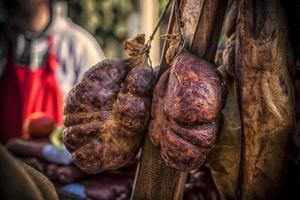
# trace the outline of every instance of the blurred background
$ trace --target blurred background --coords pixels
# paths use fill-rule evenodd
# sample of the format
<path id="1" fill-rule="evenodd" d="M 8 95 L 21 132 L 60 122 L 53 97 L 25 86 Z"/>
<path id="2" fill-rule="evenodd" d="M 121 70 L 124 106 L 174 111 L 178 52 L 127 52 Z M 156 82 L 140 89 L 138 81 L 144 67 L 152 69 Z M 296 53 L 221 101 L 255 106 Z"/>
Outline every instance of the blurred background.
<path id="1" fill-rule="evenodd" d="M 149 33 L 153 30 L 151 28 L 154 26 L 159 14 L 165 6 L 168 0 L 158 0 L 156 1 L 148 0 L 73 0 L 56 0 L 56 4 L 61 7 L 62 11 L 72 19 L 76 23 L 80 25 L 95 37 L 103 50 L 106 57 L 118 57 L 126 55 L 121 47 L 125 39 L 132 37 L 140 33 Z M 160 32 L 164 32 L 166 28 L 168 17 L 166 17 L 161 27 Z M 4 8 L 0 3 L 0 19 L 3 18 Z"/>
<path id="2" fill-rule="evenodd" d="M 93 34 L 103 49 L 106 56 L 109 57 L 119 57 L 123 55 L 123 51 L 120 47 L 126 38 L 134 36 L 139 33 L 145 33 L 146 30 L 149 33 L 148 27 L 153 26 L 152 17 L 154 22 L 168 1 L 169 0 L 159 0 L 157 1 L 149 0 L 87 0 L 83 1 L 79 0 L 70 0 L 68 4 L 69 15 L 74 21 L 82 26 L 92 34 Z M 149 12 L 151 18 L 144 19 Z M 166 28 L 167 19 L 162 27 Z"/>

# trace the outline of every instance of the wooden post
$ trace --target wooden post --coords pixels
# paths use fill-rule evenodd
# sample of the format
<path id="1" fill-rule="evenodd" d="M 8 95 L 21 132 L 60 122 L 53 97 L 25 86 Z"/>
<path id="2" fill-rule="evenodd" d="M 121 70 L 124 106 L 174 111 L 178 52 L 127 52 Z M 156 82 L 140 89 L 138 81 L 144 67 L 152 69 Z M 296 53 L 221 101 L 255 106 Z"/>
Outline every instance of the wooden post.
<path id="1" fill-rule="evenodd" d="M 184 36 L 188 46 L 188 50 L 199 57 L 211 62 L 213 61 L 216 50 L 223 22 L 225 12 L 227 4 L 227 0 L 178 0 L 182 20 L 184 24 Z M 160 156 L 160 151 L 151 143 L 148 133 L 147 135 L 142 150 L 141 159 L 136 174 L 132 196 L 131 200 L 178 200 L 182 199 L 185 184 L 188 172 L 180 172 L 172 169 L 165 166 Z M 166 63 L 165 56 L 169 43 L 165 41 L 162 57 L 160 72 L 162 73 L 169 67 Z M 172 33 L 177 24 L 173 6 L 172 12 L 167 32 Z"/>

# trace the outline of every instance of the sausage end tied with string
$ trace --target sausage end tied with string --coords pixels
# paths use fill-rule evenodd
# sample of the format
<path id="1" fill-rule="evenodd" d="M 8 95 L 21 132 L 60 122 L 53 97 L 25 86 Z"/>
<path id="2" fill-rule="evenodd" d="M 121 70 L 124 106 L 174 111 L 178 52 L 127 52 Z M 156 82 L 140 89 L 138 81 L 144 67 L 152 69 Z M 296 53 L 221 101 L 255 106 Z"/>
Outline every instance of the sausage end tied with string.
<path id="1" fill-rule="evenodd" d="M 177 25 L 179 28 L 179 33 L 171 34 L 166 34 L 160 35 L 161 39 L 166 40 L 172 43 L 173 52 L 177 52 L 170 57 L 172 57 L 168 63 L 171 63 L 172 61 L 185 46 L 185 41 L 183 36 L 183 32 L 182 27 L 183 29 L 184 24 L 181 20 L 181 18 L 179 10 L 179 5 L 177 0 L 173 0 L 169 0 L 165 7 L 156 24 L 147 42 L 140 48 L 136 48 L 133 50 L 131 49 L 129 54 L 127 55 L 132 56 L 146 55 L 150 66 L 152 66 L 152 62 L 150 56 L 151 45 L 154 38 L 154 37 L 167 13 L 169 7 L 172 2 L 173 1 L 174 1 L 175 10 L 176 20 L 178 24 Z M 144 34 L 141 34 L 136 37 L 142 36 L 143 38 Z"/>

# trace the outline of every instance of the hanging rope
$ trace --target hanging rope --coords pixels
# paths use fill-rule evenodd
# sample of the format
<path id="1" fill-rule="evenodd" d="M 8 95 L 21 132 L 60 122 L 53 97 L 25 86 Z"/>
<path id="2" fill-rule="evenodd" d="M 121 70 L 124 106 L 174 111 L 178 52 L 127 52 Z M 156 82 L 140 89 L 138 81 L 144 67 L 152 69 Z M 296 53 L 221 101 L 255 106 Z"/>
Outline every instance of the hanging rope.
<path id="1" fill-rule="evenodd" d="M 168 41 L 172 41 L 176 40 L 182 42 L 184 42 L 183 30 L 184 24 L 181 19 L 180 11 L 179 9 L 179 5 L 177 0 L 174 0 L 174 10 L 176 19 L 175 20 L 177 23 L 177 25 L 179 29 L 179 33 L 171 34 L 165 34 L 161 35 L 161 38 Z"/>
<path id="2" fill-rule="evenodd" d="M 178 41 L 177 49 L 182 43 L 182 48 L 184 48 L 185 44 L 185 42 L 183 34 L 183 27 L 184 25 L 181 19 L 179 7 L 178 0 L 169 0 L 165 7 L 156 24 L 148 40 L 144 46 L 145 47 L 138 50 L 133 53 L 130 54 L 133 56 L 141 55 L 146 53 L 150 66 L 152 66 L 152 62 L 150 56 L 149 57 L 151 46 L 151 44 L 153 40 L 155 35 L 159 28 L 162 22 L 162 21 L 165 17 L 169 7 L 172 1 L 174 1 L 174 8 L 176 19 L 175 19 L 178 24 L 179 31 L 179 35 L 178 33 L 174 34 L 166 34 L 159 36 L 163 39 L 172 42 Z"/>
<path id="3" fill-rule="evenodd" d="M 160 35 L 161 39 L 168 41 L 175 41 L 173 40 L 180 41 L 181 39 L 181 38 L 180 34 L 176 34 L 178 33 L 174 34 L 166 34 Z"/>
<path id="4" fill-rule="evenodd" d="M 151 47 L 151 44 L 157 31 L 158 31 L 159 26 L 161 25 L 162 21 L 166 15 L 167 12 L 170 5 L 172 1 L 173 0 L 169 0 L 164 9 L 158 20 L 158 21 L 155 26 L 148 40 L 143 48 L 138 51 L 137 51 L 130 55 L 135 56 L 145 54 L 146 54 L 149 62 L 150 66 L 152 66 L 152 62 L 150 57 L 149 55 Z"/>
<path id="5" fill-rule="evenodd" d="M 180 11 L 179 7 L 178 0 L 174 0 L 175 2 L 175 12 L 176 20 L 178 25 L 180 36 L 180 40 L 182 41 L 179 41 L 184 43 L 185 42 L 184 38 L 183 29 L 184 24 L 181 19 Z"/>
<path id="6" fill-rule="evenodd" d="M 169 1 L 165 7 L 162 13 L 159 18 L 159 19 L 152 33 L 149 37 L 149 39 L 146 44 L 152 45 L 151 44 L 152 40 L 153 40 L 155 35 L 165 16 L 170 5 L 172 1 L 173 0 L 169 0 Z"/>
<path id="7" fill-rule="evenodd" d="M 167 34 L 161 35 L 161 38 L 169 42 L 168 49 L 166 53 L 165 58 L 167 63 L 171 64 L 173 61 L 181 51 L 185 48 L 186 44 L 184 37 L 183 30 L 184 24 L 181 19 L 181 17 L 179 5 L 178 0 L 174 0 L 174 8 L 175 20 L 177 23 L 178 31 L 176 30 L 174 30 L 178 33 Z"/>

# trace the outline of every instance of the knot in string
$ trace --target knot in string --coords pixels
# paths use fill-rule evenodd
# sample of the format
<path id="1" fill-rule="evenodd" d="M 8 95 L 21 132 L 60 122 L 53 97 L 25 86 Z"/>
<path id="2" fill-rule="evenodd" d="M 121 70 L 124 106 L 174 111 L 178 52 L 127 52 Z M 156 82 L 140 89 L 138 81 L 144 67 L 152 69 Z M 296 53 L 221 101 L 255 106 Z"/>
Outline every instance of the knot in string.
<path id="1" fill-rule="evenodd" d="M 145 44 L 143 48 L 142 48 L 131 50 L 131 52 L 127 55 L 132 56 L 137 56 L 141 55 L 146 54 L 148 55 L 150 51 L 151 46 L 146 44 L 146 46 Z"/>
<path id="2" fill-rule="evenodd" d="M 160 35 L 161 39 L 172 42 L 175 41 L 180 41 L 181 39 L 181 35 L 178 33 L 174 33 L 176 34 L 164 34 Z"/>

